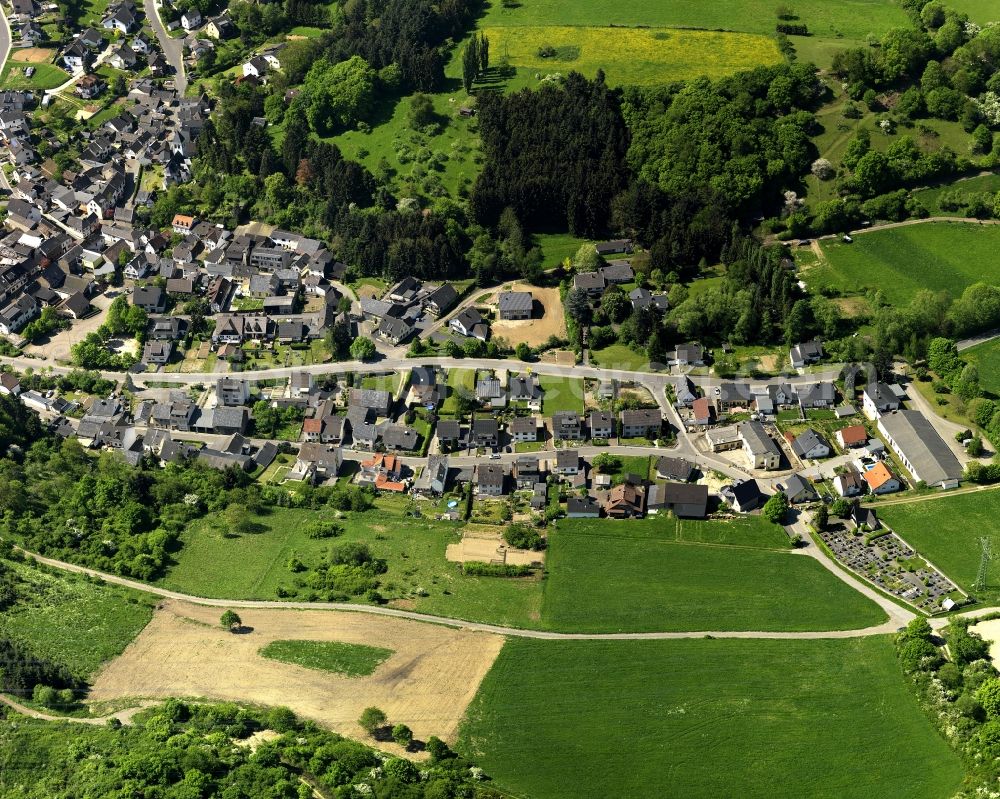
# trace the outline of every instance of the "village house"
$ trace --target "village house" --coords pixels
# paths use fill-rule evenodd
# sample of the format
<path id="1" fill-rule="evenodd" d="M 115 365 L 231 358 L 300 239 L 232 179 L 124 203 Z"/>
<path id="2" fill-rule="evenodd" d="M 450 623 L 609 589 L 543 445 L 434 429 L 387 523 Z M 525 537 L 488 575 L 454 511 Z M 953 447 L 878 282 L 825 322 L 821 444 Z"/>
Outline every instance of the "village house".
<path id="1" fill-rule="evenodd" d="M 829 456 L 831 452 L 830 447 L 816 431 L 810 428 L 806 430 L 792 440 L 791 445 L 793 452 L 802 460 L 824 458 Z"/>
<path id="2" fill-rule="evenodd" d="M 751 421 L 741 423 L 737 426 L 745 454 L 753 469 L 772 470 L 779 468 L 781 460 L 781 453 L 780 449 L 773 439 L 768 435 L 763 426 L 758 422 Z"/>
<path id="3" fill-rule="evenodd" d="M 655 484 L 649 487 L 647 493 L 647 512 L 672 512 L 675 516 L 683 518 L 705 518 L 707 512 L 708 494 L 708 486 L 686 483 L 669 482 L 664 484 Z"/>
<path id="4" fill-rule="evenodd" d="M 498 301 L 498 315 L 501 320 L 526 320 L 532 318 L 533 300 L 531 293 L 523 291 L 508 291 L 500 293 Z"/>
<path id="5" fill-rule="evenodd" d="M 841 429 L 836 432 L 835 436 L 839 445 L 844 449 L 851 449 L 865 446 L 868 439 L 868 434 L 866 428 L 862 425 L 853 425 Z"/>
<path id="6" fill-rule="evenodd" d="M 484 317 L 475 308 L 465 308 L 448 322 L 450 329 L 466 337 L 470 337 L 485 341 L 488 336 L 488 326 Z"/>
<path id="7" fill-rule="evenodd" d="M 487 496 L 498 497 L 505 495 L 506 467 L 499 463 L 478 463 L 475 467 L 475 485 L 477 494 Z"/>
<path id="8" fill-rule="evenodd" d="M 449 459 L 447 455 L 430 455 L 426 466 L 414 481 L 412 489 L 413 493 L 429 496 L 441 496 L 446 490 L 449 468 Z"/>
<path id="9" fill-rule="evenodd" d="M 588 414 L 588 426 L 591 439 L 609 439 L 614 437 L 615 425 L 615 420 L 613 415 L 607 411 L 593 410 Z"/>
<path id="10" fill-rule="evenodd" d="M 582 423 L 579 414 L 572 411 L 560 411 L 552 415 L 552 425 L 553 435 L 556 440 L 582 440 L 584 436 Z"/>
<path id="11" fill-rule="evenodd" d="M 475 447 L 492 448 L 497 447 L 499 442 L 499 427 L 497 419 L 492 417 L 478 417 L 473 420 L 471 429 L 472 443 Z"/>
<path id="12" fill-rule="evenodd" d="M 637 409 L 635 410 L 621 410 L 620 415 L 620 437 L 625 438 L 646 438 L 654 440 L 660 437 L 662 426 L 662 417 L 658 409 Z"/>
<path id="13" fill-rule="evenodd" d="M 512 419 L 508 425 L 508 433 L 513 443 L 532 442 L 536 442 L 539 440 L 542 427 L 541 421 L 539 417 L 531 416 L 526 417 L 516 417 Z"/>
<path id="14" fill-rule="evenodd" d="M 883 461 L 879 461 L 870 468 L 863 472 L 863 476 L 869 487 L 871 493 L 881 495 L 895 492 L 901 490 L 901 484 L 897 478 Z"/>

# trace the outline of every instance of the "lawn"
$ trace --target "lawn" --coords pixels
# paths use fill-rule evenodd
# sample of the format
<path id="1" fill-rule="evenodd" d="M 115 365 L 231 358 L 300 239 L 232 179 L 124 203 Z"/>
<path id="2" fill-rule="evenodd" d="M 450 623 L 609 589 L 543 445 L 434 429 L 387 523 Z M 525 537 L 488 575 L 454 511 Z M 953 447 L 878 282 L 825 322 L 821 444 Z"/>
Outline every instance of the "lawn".
<path id="1" fill-rule="evenodd" d="M 614 344 L 602 349 L 590 351 L 590 365 L 597 365 L 603 368 L 631 371 L 648 371 L 650 367 L 649 359 L 645 354 L 637 352 L 629 347 L 619 344 Z"/>
<path id="2" fill-rule="evenodd" d="M 351 513 L 338 520 L 345 528 L 345 534 L 333 540 L 309 539 L 303 529 L 307 523 L 333 515 L 325 511 L 277 509 L 257 519 L 263 531 L 238 538 L 223 538 L 218 521 L 212 515 L 190 526 L 182 535 L 183 548 L 176 554 L 176 564 L 157 585 L 201 596 L 258 599 L 276 599 L 278 586 L 291 587 L 296 576 L 289 569 L 290 558 L 297 557 L 307 565 L 317 565 L 330 547 L 345 542 L 365 542 L 377 557 L 386 559 L 388 571 L 381 576 L 381 594 L 391 603 L 417 611 L 523 627 L 539 617 L 542 585 L 536 580 L 511 580 L 463 575 L 457 565 L 445 561 L 446 545 L 458 541 L 461 527 L 451 523 L 405 517 L 406 499 L 380 499 L 378 509 L 359 514 Z M 307 599 L 305 591 L 296 598 Z"/>
<path id="3" fill-rule="evenodd" d="M 927 223 L 856 235 L 853 244 L 825 240 L 822 245 L 828 264 L 810 269 L 804 278 L 814 292 L 829 285 L 847 293 L 862 292 L 870 288 L 881 289 L 889 302 L 905 306 L 921 288 L 937 291 L 946 290 L 954 297 L 974 282 L 1000 283 L 1000 261 L 995 256 L 1000 243 L 1000 226 L 955 223 Z"/>
<path id="4" fill-rule="evenodd" d="M 567 258 L 572 259 L 581 246 L 590 242 L 567 233 L 549 233 L 545 234 L 534 234 L 532 243 L 542 251 L 543 265 L 546 269 L 559 266 Z"/>
<path id="5" fill-rule="evenodd" d="M 841 799 L 947 799 L 959 789 L 963 774 L 959 760 L 920 709 L 902 675 L 888 637 L 835 640 L 797 640 L 553 641 L 509 640 L 478 691 L 460 733 L 458 750 L 475 759 L 498 784 L 516 795 L 557 799 L 603 799 L 607 797 L 653 797 L 777 799 L 832 796 Z"/>
<path id="6" fill-rule="evenodd" d="M 146 625 L 152 617 L 153 597 L 116 586 L 92 583 L 74 575 L 50 574 L 23 564 L 7 562 L 23 583 L 18 590 L 21 597 L 15 606 L 0 613 L 0 634 L 24 641 L 35 654 L 63 664 L 82 680 L 88 678 L 106 661 L 118 655 Z"/>
<path id="7" fill-rule="evenodd" d="M 990 540 L 994 556 L 988 565 L 987 590 L 975 592 L 982 601 L 994 602 L 1000 599 L 1000 532 L 996 522 L 1000 514 L 1000 488 L 979 492 L 948 496 L 910 503 L 880 507 L 876 506 L 880 517 L 923 556 L 939 568 L 962 588 L 971 592 L 977 577 L 981 556 L 980 538 L 985 537 Z"/>
<path id="8" fill-rule="evenodd" d="M 8 60 L 0 76 L 0 88 L 7 89 L 28 89 L 43 90 L 55 88 L 66 82 L 70 77 L 68 73 L 52 64 L 40 63 L 19 62 L 13 59 Z M 29 66 L 35 67 L 35 73 L 29 78 L 24 77 L 24 69 Z"/>
<path id="9" fill-rule="evenodd" d="M 259 650 L 259 654 L 267 658 L 312 669 L 332 672 L 352 677 L 371 675 L 378 666 L 395 653 L 391 649 L 341 642 L 302 640 L 275 640 Z"/>
<path id="10" fill-rule="evenodd" d="M 886 619 L 883 611 L 830 573 L 812 558 L 791 554 L 785 531 L 756 517 L 729 523 L 670 519 L 665 517 L 642 521 L 564 520 L 550 534 L 542 622 L 546 628 L 580 632 L 698 630 L 820 630 L 860 628 L 880 623 Z"/>
<path id="11" fill-rule="evenodd" d="M 474 394 L 476 373 L 474 369 L 453 369 L 449 371 L 447 380 L 448 394 L 441 408 L 442 414 L 446 416 L 456 416 L 458 411 L 457 392 L 462 391 Z"/>
<path id="12" fill-rule="evenodd" d="M 1000 339 L 996 339 L 978 345 L 962 352 L 962 357 L 976 364 L 979 370 L 980 382 L 985 390 L 995 395 L 1000 395 Z"/>
<path id="13" fill-rule="evenodd" d="M 656 85 L 676 80 L 693 79 L 705 75 L 715 78 L 782 61 L 773 37 L 755 34 L 656 28 L 608 27 L 546 24 L 542 26 L 486 27 L 484 31 L 490 41 L 491 52 L 505 54 L 511 65 L 530 73 L 563 73 L 574 70 L 590 77 L 604 69 L 609 85 Z M 553 52 L 549 57 L 542 57 L 543 48 Z"/>
<path id="14" fill-rule="evenodd" d="M 582 414 L 584 407 L 584 396 L 585 392 L 583 379 L 540 375 L 539 380 L 543 393 L 543 402 L 542 407 L 545 415 L 550 416 L 560 411 L 573 411 Z"/>

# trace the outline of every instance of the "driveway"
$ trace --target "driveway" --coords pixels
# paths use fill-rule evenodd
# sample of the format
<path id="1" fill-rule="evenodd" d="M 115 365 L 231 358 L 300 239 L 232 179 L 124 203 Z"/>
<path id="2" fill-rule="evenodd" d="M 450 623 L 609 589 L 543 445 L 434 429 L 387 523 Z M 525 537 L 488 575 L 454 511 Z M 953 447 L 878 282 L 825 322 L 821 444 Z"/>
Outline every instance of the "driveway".
<path id="1" fill-rule="evenodd" d="M 25 353 L 48 360 L 54 360 L 60 362 L 71 362 L 71 349 L 73 345 L 83 340 L 89 333 L 94 332 L 103 324 L 112 300 L 103 295 L 93 298 L 92 303 L 98 311 L 86 319 L 74 321 L 69 329 L 61 331 L 42 344 L 37 345 L 31 344 L 25 347 Z"/>

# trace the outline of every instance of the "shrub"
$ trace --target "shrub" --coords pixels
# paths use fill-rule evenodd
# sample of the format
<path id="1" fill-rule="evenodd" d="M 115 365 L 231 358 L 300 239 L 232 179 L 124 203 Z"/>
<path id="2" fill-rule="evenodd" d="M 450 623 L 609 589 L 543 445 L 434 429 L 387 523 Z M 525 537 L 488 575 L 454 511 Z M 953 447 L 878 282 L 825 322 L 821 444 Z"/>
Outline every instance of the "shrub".
<path id="1" fill-rule="evenodd" d="M 520 523 L 508 525 L 503 534 L 506 542 L 511 546 L 517 548 L 539 551 L 545 546 L 542 538 L 538 531 L 528 525 Z"/>
<path id="2" fill-rule="evenodd" d="M 527 566 L 501 563 L 488 563 L 477 561 L 468 561 L 463 564 L 463 572 L 470 576 L 505 577 L 516 578 L 530 576 L 532 572 L 531 568 Z"/>

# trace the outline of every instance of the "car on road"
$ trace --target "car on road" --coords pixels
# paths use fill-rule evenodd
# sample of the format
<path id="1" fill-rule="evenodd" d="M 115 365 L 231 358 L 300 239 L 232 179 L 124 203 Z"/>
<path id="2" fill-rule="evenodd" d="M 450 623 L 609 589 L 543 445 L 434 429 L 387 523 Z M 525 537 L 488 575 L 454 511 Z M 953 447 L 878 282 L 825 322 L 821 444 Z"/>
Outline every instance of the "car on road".
<path id="1" fill-rule="evenodd" d="M 490 459 L 495 460 L 499 460 L 501 457 L 500 453 L 496 452 L 494 452 L 490 454 Z"/>

